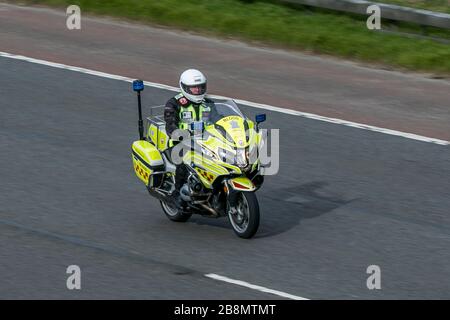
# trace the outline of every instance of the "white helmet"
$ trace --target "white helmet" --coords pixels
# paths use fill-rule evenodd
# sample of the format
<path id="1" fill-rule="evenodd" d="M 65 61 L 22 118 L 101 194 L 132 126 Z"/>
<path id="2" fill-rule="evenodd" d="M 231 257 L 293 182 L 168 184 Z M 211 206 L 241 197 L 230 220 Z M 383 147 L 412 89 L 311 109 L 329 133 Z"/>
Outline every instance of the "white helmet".
<path id="1" fill-rule="evenodd" d="M 189 100 L 194 103 L 201 103 L 206 95 L 207 85 L 207 80 L 205 76 L 199 71 L 194 69 L 190 69 L 185 71 L 181 74 L 179 83 L 181 91 L 185 97 Z"/>

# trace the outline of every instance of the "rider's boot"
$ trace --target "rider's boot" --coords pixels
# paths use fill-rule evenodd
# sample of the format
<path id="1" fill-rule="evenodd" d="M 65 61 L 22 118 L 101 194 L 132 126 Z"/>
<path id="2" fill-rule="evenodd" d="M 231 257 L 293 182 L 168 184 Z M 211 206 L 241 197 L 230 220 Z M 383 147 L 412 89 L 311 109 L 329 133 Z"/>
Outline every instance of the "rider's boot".
<path id="1" fill-rule="evenodd" d="M 184 202 L 181 198 L 181 196 L 179 190 L 178 191 L 177 189 L 173 191 L 171 195 L 173 200 L 179 209 L 183 207 L 185 203 Z"/>
<path id="2" fill-rule="evenodd" d="M 179 208 L 184 208 L 186 207 L 186 203 L 181 197 L 181 193 L 180 195 L 181 189 L 185 183 L 185 172 L 182 170 L 185 169 L 181 166 L 177 166 L 177 169 L 175 175 L 175 189 L 172 194 L 172 196 L 176 203 Z"/>
<path id="3" fill-rule="evenodd" d="M 185 208 L 186 206 L 186 202 L 181 198 L 181 194 L 180 191 L 184 184 L 183 178 L 176 174 L 175 177 L 175 189 L 172 194 L 172 196 L 178 208 Z"/>

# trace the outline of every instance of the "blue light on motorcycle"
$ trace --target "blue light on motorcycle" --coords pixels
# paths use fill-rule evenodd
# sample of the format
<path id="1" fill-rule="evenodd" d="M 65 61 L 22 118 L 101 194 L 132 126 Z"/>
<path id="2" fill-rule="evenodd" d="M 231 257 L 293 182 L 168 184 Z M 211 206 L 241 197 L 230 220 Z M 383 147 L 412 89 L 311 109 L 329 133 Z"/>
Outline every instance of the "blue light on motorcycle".
<path id="1" fill-rule="evenodd" d="M 144 84 L 142 80 L 137 80 L 133 81 L 133 89 L 135 92 L 139 92 L 144 90 Z"/>
<path id="2" fill-rule="evenodd" d="M 266 121 L 266 114 L 257 114 L 255 117 L 256 124 L 257 123 L 261 123 L 265 121 Z"/>

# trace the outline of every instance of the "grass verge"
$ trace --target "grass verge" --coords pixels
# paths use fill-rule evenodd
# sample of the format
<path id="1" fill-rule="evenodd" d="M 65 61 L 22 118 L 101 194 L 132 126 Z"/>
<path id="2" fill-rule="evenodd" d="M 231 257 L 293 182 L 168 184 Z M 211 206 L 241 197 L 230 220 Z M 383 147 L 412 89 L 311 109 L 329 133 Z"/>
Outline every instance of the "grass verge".
<path id="1" fill-rule="evenodd" d="M 268 44 L 317 53 L 332 55 L 356 60 L 421 71 L 433 72 L 446 75 L 450 74 L 450 44 L 440 43 L 433 40 L 412 38 L 394 34 L 371 31 L 366 28 L 366 18 L 362 17 L 306 8 L 292 8 L 265 1 L 211 0 L 110 0 L 23 0 L 18 2 L 24 4 L 39 4 L 62 7 L 74 4 L 79 5 L 82 11 L 96 14 L 127 18 L 135 21 L 163 25 L 206 34 L 211 34 L 247 40 L 254 40 Z M 446 37 L 450 37 L 450 32 L 439 30 Z"/>

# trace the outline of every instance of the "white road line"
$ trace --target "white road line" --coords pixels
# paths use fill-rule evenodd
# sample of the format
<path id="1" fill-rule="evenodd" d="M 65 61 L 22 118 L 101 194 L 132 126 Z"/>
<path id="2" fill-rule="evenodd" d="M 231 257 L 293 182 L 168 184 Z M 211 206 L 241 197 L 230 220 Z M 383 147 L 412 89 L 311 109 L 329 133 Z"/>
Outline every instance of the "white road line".
<path id="1" fill-rule="evenodd" d="M 286 114 L 293 115 L 315 120 L 337 124 L 360 129 L 401 137 L 414 140 L 446 146 L 450 145 L 450 141 L 442 140 L 410 133 L 393 130 L 344 120 L 340 119 L 327 117 L 309 113 L 267 105 L 239 99 L 235 99 L 236 103 L 252 107 Z M 129 82 L 135 80 L 130 78 L 92 70 L 38 59 L 9 53 L 0 51 L 0 57 L 14 59 L 61 69 L 73 71 L 96 76 L 111 79 Z M 143 81 L 145 85 L 151 87 L 177 92 L 180 90 L 176 87 L 147 81 Z M 209 96 L 216 99 L 228 99 L 227 97 L 214 95 Z"/>
<path id="2" fill-rule="evenodd" d="M 222 276 L 215 274 L 205 274 L 205 276 L 212 279 L 229 283 L 245 287 L 262 292 L 267 293 L 273 294 L 281 297 L 290 299 L 295 300 L 310 300 L 308 299 L 303 297 L 297 296 L 283 292 L 271 289 L 256 285 L 254 285 L 244 281 L 236 280 L 223 276 Z"/>

